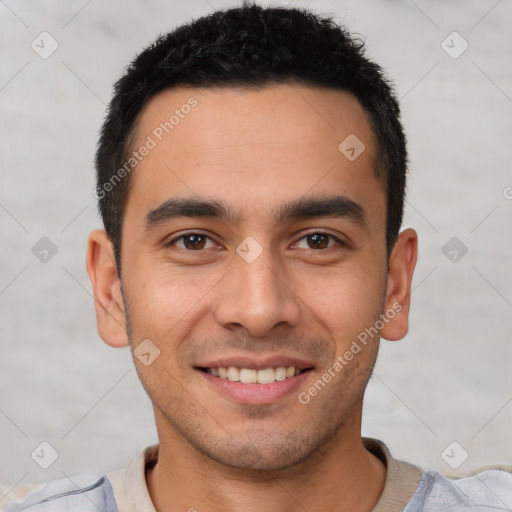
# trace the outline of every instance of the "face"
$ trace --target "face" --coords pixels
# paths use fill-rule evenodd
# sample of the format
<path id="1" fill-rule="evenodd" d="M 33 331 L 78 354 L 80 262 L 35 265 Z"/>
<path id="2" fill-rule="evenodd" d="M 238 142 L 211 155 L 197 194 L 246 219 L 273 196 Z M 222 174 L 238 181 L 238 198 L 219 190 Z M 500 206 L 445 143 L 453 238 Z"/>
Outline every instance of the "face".
<path id="1" fill-rule="evenodd" d="M 287 467 L 307 458 L 336 436 L 359 430 L 362 396 L 377 355 L 379 334 L 358 342 L 367 328 L 382 329 L 381 315 L 396 302 L 396 287 L 390 284 L 385 238 L 386 200 L 383 183 L 375 176 L 375 144 L 366 116 L 354 96 L 342 91 L 280 84 L 253 91 L 223 88 L 203 90 L 182 88 L 165 91 L 152 99 L 141 114 L 133 149 L 152 146 L 134 169 L 123 221 L 122 268 L 123 316 L 132 350 L 139 377 L 153 403 L 159 435 L 178 437 L 209 458 L 239 468 L 275 469 Z M 171 128 L 163 124 L 178 110 Z M 385 321 L 388 330 L 396 319 Z M 343 357 L 352 350 L 353 358 Z"/>

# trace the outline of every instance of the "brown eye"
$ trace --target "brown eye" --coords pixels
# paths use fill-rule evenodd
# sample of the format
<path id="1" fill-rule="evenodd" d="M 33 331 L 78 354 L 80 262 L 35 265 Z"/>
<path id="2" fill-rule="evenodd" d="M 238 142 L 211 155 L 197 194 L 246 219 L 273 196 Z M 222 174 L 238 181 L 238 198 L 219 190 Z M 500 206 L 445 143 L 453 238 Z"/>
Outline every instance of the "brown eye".
<path id="1" fill-rule="evenodd" d="M 177 237 L 166 244 L 167 248 L 176 245 L 180 249 L 186 249 L 186 250 L 198 252 L 203 249 L 207 249 L 213 247 L 213 241 L 207 236 L 203 234 L 197 233 L 190 233 Z M 211 244 L 208 246 L 207 244 Z"/>
<path id="2" fill-rule="evenodd" d="M 329 242 L 329 235 L 320 233 L 315 233 L 307 236 L 308 242 L 308 246 L 313 249 L 322 249 L 327 247 Z"/>
<path id="3" fill-rule="evenodd" d="M 310 250 L 321 250 L 334 248 L 336 246 L 340 249 L 347 248 L 347 244 L 335 236 L 328 233 L 319 231 L 320 232 L 314 232 L 307 234 L 300 239 L 295 245 L 296 248 Z"/>
<path id="4" fill-rule="evenodd" d="M 204 236 L 196 234 L 192 234 L 190 235 L 186 235 L 183 237 L 184 245 L 187 249 L 203 249 L 205 245 L 206 238 Z"/>

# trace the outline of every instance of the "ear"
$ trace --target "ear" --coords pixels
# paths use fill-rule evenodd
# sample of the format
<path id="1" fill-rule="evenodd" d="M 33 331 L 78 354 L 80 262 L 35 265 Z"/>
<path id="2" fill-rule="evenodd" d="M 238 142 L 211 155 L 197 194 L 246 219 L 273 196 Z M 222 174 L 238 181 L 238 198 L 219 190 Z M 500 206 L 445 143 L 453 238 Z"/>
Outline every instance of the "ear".
<path id="1" fill-rule="evenodd" d="M 388 320 L 381 332 L 381 336 L 388 340 L 393 341 L 402 339 L 408 333 L 408 320 L 410 305 L 411 284 L 414 270 L 416 264 L 418 251 L 418 239 L 416 231 L 410 228 L 401 232 L 394 246 L 389 259 L 388 270 L 386 298 L 385 304 Z"/>
<path id="2" fill-rule="evenodd" d="M 98 332 L 103 341 L 113 347 L 123 347 L 129 345 L 125 324 L 124 302 L 121 291 L 121 283 L 118 276 L 112 244 L 105 231 L 99 229 L 90 233 L 87 246 L 86 267 L 93 288 Z"/>

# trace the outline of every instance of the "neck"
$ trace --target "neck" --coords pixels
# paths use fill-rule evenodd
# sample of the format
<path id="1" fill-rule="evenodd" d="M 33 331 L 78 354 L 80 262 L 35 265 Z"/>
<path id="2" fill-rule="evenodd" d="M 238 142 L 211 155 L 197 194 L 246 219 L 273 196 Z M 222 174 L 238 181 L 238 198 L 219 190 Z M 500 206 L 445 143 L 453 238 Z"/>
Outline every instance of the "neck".
<path id="1" fill-rule="evenodd" d="M 158 463 L 145 474 L 149 492 L 157 512 L 191 511 L 208 512 L 266 512 L 270 508 L 284 512 L 292 512 L 303 510 L 314 512 L 329 510 L 371 512 L 383 491 L 386 471 L 384 463 L 364 448 L 360 433 L 360 415 L 357 420 L 345 423 L 334 437 L 305 460 L 288 468 L 270 471 L 240 469 L 222 464 L 199 452 L 171 428 L 158 428 L 160 443 Z"/>

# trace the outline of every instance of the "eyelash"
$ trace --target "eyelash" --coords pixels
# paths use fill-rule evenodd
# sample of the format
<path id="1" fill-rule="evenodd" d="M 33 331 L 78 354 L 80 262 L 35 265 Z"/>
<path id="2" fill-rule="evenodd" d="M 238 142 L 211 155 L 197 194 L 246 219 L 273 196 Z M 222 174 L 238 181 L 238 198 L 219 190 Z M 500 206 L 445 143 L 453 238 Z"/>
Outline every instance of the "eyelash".
<path id="1" fill-rule="evenodd" d="M 302 240 L 310 236 L 317 235 L 323 235 L 333 239 L 336 243 L 342 247 L 348 247 L 348 243 L 341 240 L 337 237 L 329 233 L 321 231 L 313 231 L 302 236 L 298 241 Z M 176 242 L 189 236 L 196 235 L 206 238 L 212 241 L 211 237 L 204 233 L 198 232 L 189 232 L 174 238 L 168 242 L 165 243 L 165 247 L 170 247 L 176 243 Z M 202 252 L 206 249 L 193 250 L 185 248 L 179 248 L 180 250 L 190 252 Z M 320 251 L 330 249 L 335 246 L 334 245 L 321 249 L 308 249 L 314 251 Z"/>

